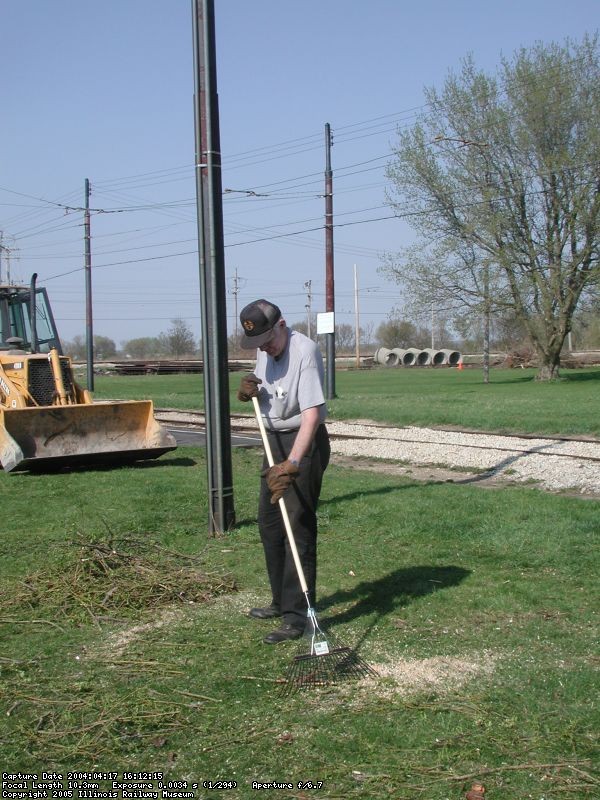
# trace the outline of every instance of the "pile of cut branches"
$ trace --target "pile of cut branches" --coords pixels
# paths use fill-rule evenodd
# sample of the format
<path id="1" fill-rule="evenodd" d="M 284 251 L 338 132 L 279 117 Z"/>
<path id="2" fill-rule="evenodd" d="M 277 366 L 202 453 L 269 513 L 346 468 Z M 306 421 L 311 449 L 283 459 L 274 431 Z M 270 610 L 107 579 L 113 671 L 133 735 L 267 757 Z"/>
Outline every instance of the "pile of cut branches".
<path id="1" fill-rule="evenodd" d="M 123 536 L 118 542 L 112 538 L 107 541 L 85 541 L 81 538 L 71 543 L 72 551 L 65 563 L 42 569 L 24 578 L 5 591 L 0 602 L 0 608 L 3 614 L 24 610 L 76 620 L 82 617 L 90 617 L 95 621 L 106 616 L 113 617 L 155 609 L 176 603 L 205 603 L 219 595 L 236 591 L 235 580 L 229 575 L 206 572 L 202 567 L 201 558 L 173 551 L 150 540 Z"/>

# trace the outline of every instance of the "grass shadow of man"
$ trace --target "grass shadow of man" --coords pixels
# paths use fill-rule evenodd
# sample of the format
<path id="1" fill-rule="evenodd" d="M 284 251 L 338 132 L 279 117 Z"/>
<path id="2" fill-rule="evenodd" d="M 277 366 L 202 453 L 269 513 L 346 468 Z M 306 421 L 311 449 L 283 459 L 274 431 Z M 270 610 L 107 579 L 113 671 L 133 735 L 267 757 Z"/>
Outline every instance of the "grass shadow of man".
<path id="1" fill-rule="evenodd" d="M 377 580 L 361 582 L 350 590 L 338 591 L 321 598 L 318 604 L 320 613 L 325 610 L 331 612 L 326 621 L 328 627 L 345 624 L 361 617 L 375 615 L 373 620 L 363 635 L 363 641 L 372 628 L 385 616 L 399 609 L 407 606 L 417 598 L 458 585 L 471 574 L 470 570 L 454 565 L 437 566 L 421 565 L 398 569 Z"/>

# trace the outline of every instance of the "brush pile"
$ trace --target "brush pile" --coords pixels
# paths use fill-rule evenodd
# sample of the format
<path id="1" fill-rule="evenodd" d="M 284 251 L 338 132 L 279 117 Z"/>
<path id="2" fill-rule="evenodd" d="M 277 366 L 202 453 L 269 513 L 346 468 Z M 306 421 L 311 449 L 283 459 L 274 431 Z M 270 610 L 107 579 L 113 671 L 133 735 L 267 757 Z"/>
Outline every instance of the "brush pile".
<path id="1" fill-rule="evenodd" d="M 9 594 L 0 599 L 0 610 L 13 614 L 18 609 L 28 609 L 44 616 L 48 613 L 75 621 L 85 618 L 98 622 L 104 618 L 127 617 L 145 610 L 152 610 L 178 603 L 205 603 L 222 594 L 236 591 L 235 581 L 231 576 L 204 572 L 200 556 L 187 555 L 167 549 L 148 539 L 124 537 L 117 541 L 111 537 L 108 541 L 85 541 L 81 539 L 71 543 L 72 551 L 60 568 L 54 565 L 32 574 L 12 586 Z"/>

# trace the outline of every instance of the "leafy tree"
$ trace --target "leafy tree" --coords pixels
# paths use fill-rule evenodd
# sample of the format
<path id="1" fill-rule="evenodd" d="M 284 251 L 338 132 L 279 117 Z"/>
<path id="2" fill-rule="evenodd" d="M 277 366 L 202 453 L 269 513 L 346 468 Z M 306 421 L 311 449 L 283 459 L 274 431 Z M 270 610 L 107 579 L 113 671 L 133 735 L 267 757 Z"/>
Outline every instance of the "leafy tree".
<path id="1" fill-rule="evenodd" d="M 143 359 L 155 357 L 160 354 L 160 340 L 156 337 L 141 337 L 122 342 L 122 348 L 124 353 L 129 356 L 136 359 Z"/>
<path id="2" fill-rule="evenodd" d="M 93 354 L 94 360 L 109 360 L 116 357 L 117 353 L 116 343 L 108 337 L 98 335 L 93 337 Z M 75 360 L 84 362 L 87 358 L 87 346 L 85 337 L 81 335 L 76 335 L 72 341 L 63 342 L 63 350 Z"/>
<path id="3" fill-rule="evenodd" d="M 99 335 L 93 337 L 93 342 L 94 358 L 101 360 L 108 360 L 116 357 L 117 351 L 116 345 L 114 341 L 108 337 Z"/>
<path id="4" fill-rule="evenodd" d="M 444 256 L 427 273 L 440 287 L 454 287 L 456 296 L 490 314 L 493 305 L 513 313 L 526 330 L 540 363 L 538 379 L 557 377 L 561 350 L 580 300 L 597 286 L 600 279 L 600 57 L 598 35 L 577 43 L 537 44 L 502 60 L 496 76 L 477 69 L 471 57 L 465 58 L 459 73 L 450 73 L 441 91 L 427 89 L 427 108 L 411 131 L 400 133 L 394 161 L 387 167 L 392 186 L 390 202 L 400 216 L 408 217 L 422 238 L 422 252 L 431 254 L 435 246 Z"/>
<path id="5" fill-rule="evenodd" d="M 390 349 L 398 347 L 401 348 L 406 348 L 414 346 L 421 346 L 416 344 L 417 336 L 417 331 L 416 327 L 412 322 L 398 318 L 390 318 L 385 322 L 381 323 L 378 327 L 375 335 L 378 342 L 384 347 Z"/>
<path id="6" fill-rule="evenodd" d="M 161 333 L 158 338 L 160 343 L 161 349 L 165 354 L 179 358 L 188 355 L 193 355 L 197 350 L 192 330 L 189 325 L 185 320 L 179 318 L 171 320 L 171 326 L 166 333 Z"/>

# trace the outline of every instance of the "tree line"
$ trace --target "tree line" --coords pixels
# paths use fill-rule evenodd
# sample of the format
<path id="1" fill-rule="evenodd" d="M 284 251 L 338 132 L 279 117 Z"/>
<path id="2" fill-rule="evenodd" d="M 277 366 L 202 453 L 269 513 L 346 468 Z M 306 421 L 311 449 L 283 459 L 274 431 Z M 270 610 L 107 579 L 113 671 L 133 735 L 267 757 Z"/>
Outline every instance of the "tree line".
<path id="1" fill-rule="evenodd" d="M 376 328 L 373 323 L 359 328 L 359 343 L 362 355 L 372 354 L 377 347 L 430 347 L 455 349 L 465 353 L 481 353 L 483 345 L 482 327 L 471 319 L 462 327 L 448 314 L 433 308 L 433 327 L 422 323 L 423 315 L 417 314 L 417 319 L 411 320 L 392 310 L 388 318 Z M 189 324 L 183 319 L 174 319 L 167 331 L 156 336 L 140 337 L 123 341 L 119 347 L 111 338 L 101 335 L 94 335 L 94 360 L 101 361 L 128 359 L 137 360 L 160 359 L 202 359 L 202 342 L 196 340 Z M 514 316 L 494 315 L 491 342 L 493 350 L 507 353 L 528 347 L 527 331 Z M 600 349 L 600 313 L 589 311 L 577 316 L 573 323 L 574 344 L 578 350 Z M 356 327 L 349 324 L 341 324 L 336 327 L 336 353 L 340 355 L 353 355 L 356 351 Z M 62 344 L 64 351 L 77 361 L 85 361 L 87 353 L 85 337 L 78 335 Z M 307 321 L 293 324 L 291 328 L 307 335 L 311 334 L 325 351 L 325 337 L 313 335 L 316 328 L 316 315 L 309 326 Z M 239 334 L 232 334 L 228 339 L 228 350 L 230 357 L 248 358 L 250 354 L 239 347 Z"/>
<path id="2" fill-rule="evenodd" d="M 157 336 L 140 337 L 123 341 L 120 348 L 111 338 L 99 335 L 93 335 L 93 351 L 95 360 L 103 361 L 128 358 L 139 360 L 167 358 L 179 359 L 184 358 L 199 358 L 201 351 L 200 343 L 196 341 L 192 329 L 184 319 L 172 319 L 170 328 L 166 332 L 162 332 Z M 76 360 L 85 361 L 87 352 L 85 336 L 77 335 L 70 341 L 63 342 L 63 348 L 66 353 Z"/>

